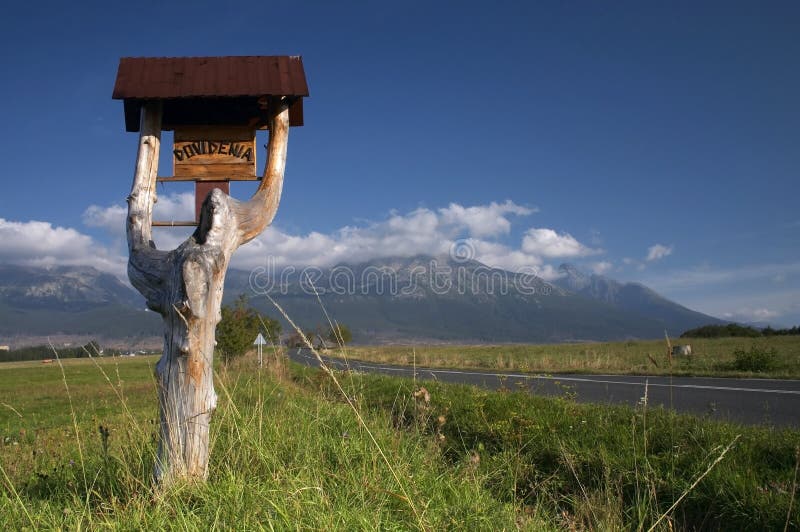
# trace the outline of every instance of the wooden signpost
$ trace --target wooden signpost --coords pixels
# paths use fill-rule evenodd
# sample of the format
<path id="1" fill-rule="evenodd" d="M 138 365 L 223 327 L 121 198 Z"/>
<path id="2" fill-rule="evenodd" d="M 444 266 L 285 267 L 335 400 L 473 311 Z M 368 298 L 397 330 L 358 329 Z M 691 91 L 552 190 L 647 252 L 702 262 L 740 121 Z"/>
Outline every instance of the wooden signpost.
<path id="1" fill-rule="evenodd" d="M 293 56 L 248 56 L 242 57 L 158 58 L 123 58 L 120 62 L 113 98 L 124 100 L 126 129 L 139 132 L 139 144 L 126 222 L 129 253 L 128 274 L 133 286 L 143 294 L 148 308 L 162 315 L 164 322 L 164 351 L 156 367 L 160 408 L 160 436 L 154 475 L 160 484 L 180 479 L 206 479 L 208 472 L 209 423 L 217 401 L 212 380 L 216 325 L 219 321 L 225 273 L 234 250 L 256 237 L 273 221 L 281 197 L 290 125 L 303 125 L 302 98 L 309 96 L 301 59 Z M 180 222 L 153 222 L 152 217 L 157 181 L 195 181 L 196 220 Z M 175 250 L 157 250 L 150 234 L 154 225 L 197 225 L 195 232 Z M 174 130 L 173 176 L 157 176 L 162 130 Z M 260 180 L 257 190 L 248 201 L 239 201 L 229 196 L 228 183 L 233 180 Z M 256 175 L 255 130 L 269 129 L 266 160 L 262 177 Z"/>
<path id="2" fill-rule="evenodd" d="M 255 130 L 247 127 L 208 127 L 196 126 L 175 129 L 173 148 L 173 177 L 158 177 L 158 182 L 183 181 L 195 181 L 195 220 L 186 222 L 154 222 L 154 225 L 196 225 L 199 219 L 202 202 L 213 189 L 218 189 L 226 194 L 230 193 L 229 181 L 254 181 L 259 179 L 256 173 L 256 153 Z"/>
<path id="3" fill-rule="evenodd" d="M 256 179 L 255 131 L 251 129 L 229 128 L 207 128 L 193 127 L 175 130 L 173 150 L 174 176 L 179 177 L 206 178 L 206 177 L 229 178 L 239 176 L 249 179 Z"/>

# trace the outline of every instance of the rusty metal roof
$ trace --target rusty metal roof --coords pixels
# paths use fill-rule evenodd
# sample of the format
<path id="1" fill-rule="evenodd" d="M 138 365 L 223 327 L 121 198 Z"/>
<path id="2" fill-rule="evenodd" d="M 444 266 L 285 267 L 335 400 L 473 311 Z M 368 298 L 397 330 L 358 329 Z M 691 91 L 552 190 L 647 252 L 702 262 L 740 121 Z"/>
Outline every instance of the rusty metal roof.
<path id="1" fill-rule="evenodd" d="M 308 97 L 308 90 L 301 56 L 228 56 L 224 57 L 163 57 L 159 58 L 131 57 L 121 58 L 113 94 L 113 99 L 158 99 L 204 97 L 225 97 L 277 95 Z"/>
<path id="2" fill-rule="evenodd" d="M 257 99 L 263 96 L 288 96 L 297 98 L 290 108 L 290 125 L 297 126 L 303 124 L 302 98 L 309 95 L 301 56 L 225 56 L 217 57 L 121 57 L 112 98 L 124 100 L 126 131 L 139 131 L 139 112 L 144 100 L 164 99 L 163 129 L 167 130 L 189 125 L 252 125 L 258 128 L 266 127 L 267 117 Z"/>

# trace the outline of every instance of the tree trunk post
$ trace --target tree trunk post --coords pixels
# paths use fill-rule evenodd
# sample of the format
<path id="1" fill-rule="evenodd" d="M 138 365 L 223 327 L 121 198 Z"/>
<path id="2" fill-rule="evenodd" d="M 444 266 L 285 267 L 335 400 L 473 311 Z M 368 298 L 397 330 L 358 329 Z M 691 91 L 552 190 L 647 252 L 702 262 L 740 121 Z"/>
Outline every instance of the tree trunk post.
<path id="1" fill-rule="evenodd" d="M 232 255 L 237 248 L 262 232 L 273 220 L 280 200 L 285 166 L 289 124 L 287 97 L 274 97 L 269 101 L 270 129 L 266 167 L 259 188 L 248 202 L 239 202 L 216 188 L 204 199 L 197 230 L 176 249 L 168 252 L 157 250 L 151 238 L 152 212 L 156 197 L 156 183 L 159 155 L 162 108 L 159 102 L 147 103 L 142 107 L 139 146 L 131 194 L 128 199 L 127 235 L 129 250 L 128 274 L 132 284 L 145 297 L 148 308 L 162 315 L 164 323 L 164 349 L 156 368 L 160 413 L 160 432 L 154 475 L 158 484 L 167 484 L 177 480 L 203 480 L 207 478 L 209 457 L 209 425 L 217 400 L 213 382 L 213 358 L 216 326 L 219 321 L 225 274 Z"/>

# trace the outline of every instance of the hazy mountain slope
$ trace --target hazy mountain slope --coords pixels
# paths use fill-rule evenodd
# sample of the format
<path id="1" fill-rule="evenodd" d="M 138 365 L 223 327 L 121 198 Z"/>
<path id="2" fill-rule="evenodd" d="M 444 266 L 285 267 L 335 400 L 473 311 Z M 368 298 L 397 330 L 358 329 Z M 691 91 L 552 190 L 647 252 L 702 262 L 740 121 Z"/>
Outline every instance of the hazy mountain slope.
<path id="1" fill-rule="evenodd" d="M 159 316 L 145 311 L 142 297 L 112 275 L 104 273 L 90 267 L 68 267 L 40 268 L 9 265 L 0 265 L 0 334 L 10 337 L 22 335 L 75 334 L 94 334 L 107 337 L 120 337 L 160 334 Z"/>
<path id="2" fill-rule="evenodd" d="M 672 334 L 719 320 L 690 310 L 664 298 L 642 285 L 619 282 L 599 276 L 588 276 L 566 265 L 563 278 L 552 284 L 534 276 L 517 274 L 487 267 L 476 261 L 459 262 L 420 256 L 408 258 L 389 258 L 325 269 L 266 271 L 229 270 L 226 277 L 225 302 L 246 293 L 252 304 L 270 316 L 279 317 L 277 311 L 262 293 L 267 290 L 297 323 L 304 328 L 327 327 L 323 306 L 332 318 L 350 326 L 358 342 L 450 341 L 455 342 L 557 342 L 661 337 L 665 328 Z M 87 334 L 105 337 L 157 336 L 161 334 L 161 317 L 145 310 L 141 296 L 116 278 L 87 267 L 32 268 L 0 265 L 0 335 L 7 338 L 22 335 Z M 307 273 L 314 283 L 306 282 Z"/>
<path id="3" fill-rule="evenodd" d="M 722 320 L 687 308 L 660 295 L 651 289 L 639 283 L 623 283 L 597 274 L 587 275 L 570 264 L 562 264 L 558 270 L 565 276 L 558 279 L 555 284 L 583 296 L 608 303 L 616 307 L 656 321 L 662 324 L 662 335 L 664 327 L 672 334 L 679 334 L 685 330 L 706 324 L 724 323 Z"/>
<path id="4" fill-rule="evenodd" d="M 663 332 L 663 322 L 603 301 L 577 294 L 532 276 L 525 276 L 487 267 L 475 261 L 458 262 L 419 256 L 410 258 L 391 258 L 313 271 L 316 281 L 314 285 L 320 293 L 319 302 L 310 287 L 302 282 L 300 273 L 290 277 L 285 285 L 278 287 L 279 272 L 268 275 L 234 273 L 227 278 L 226 294 L 229 299 L 240 293 L 248 293 L 253 304 L 266 313 L 277 317 L 277 310 L 250 285 L 265 287 L 271 283 L 271 295 L 301 327 L 324 326 L 326 321 L 320 305 L 320 300 L 331 316 L 353 328 L 357 340 L 364 342 L 410 339 L 433 339 L 445 341 L 516 342 L 552 342 L 572 340 L 598 340 L 659 337 Z"/>
<path id="5" fill-rule="evenodd" d="M 49 268 L 41 268 L 10 265 L 0 265 L 0 302 L 19 308 L 38 308 L 77 311 L 90 309 L 100 305 L 113 304 L 128 306 L 141 306 L 142 298 L 130 288 L 113 275 L 101 272 L 91 267 L 72 267 L 64 266 Z"/>

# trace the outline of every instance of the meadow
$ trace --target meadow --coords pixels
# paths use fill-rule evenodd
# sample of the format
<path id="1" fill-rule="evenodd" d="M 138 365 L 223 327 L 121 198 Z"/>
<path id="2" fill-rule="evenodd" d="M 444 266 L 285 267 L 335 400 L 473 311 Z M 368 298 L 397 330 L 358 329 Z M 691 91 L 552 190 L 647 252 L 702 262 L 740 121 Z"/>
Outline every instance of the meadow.
<path id="1" fill-rule="evenodd" d="M 714 338 L 672 339 L 671 344 L 692 345 L 692 356 L 668 357 L 666 340 L 588 343 L 476 345 L 372 346 L 349 346 L 344 349 L 330 349 L 326 354 L 378 363 L 441 368 L 474 368 L 507 370 L 540 373 L 592 373 L 658 375 L 800 378 L 800 336 L 774 336 L 755 338 Z M 760 368 L 737 365 L 737 354 L 746 361 L 751 353 L 762 354 L 768 363 Z"/>
<path id="2" fill-rule="evenodd" d="M 464 529 L 469 530 L 643 530 L 706 529 L 779 530 L 800 528 L 796 499 L 800 431 L 717 423 L 647 407 L 646 396 L 637 408 L 584 405 L 570 400 L 536 397 L 516 392 L 489 392 L 473 388 L 349 373 L 327 373 L 290 364 L 277 352 L 266 369 L 258 371 L 251 356 L 217 368 L 216 387 L 220 400 L 212 425 L 210 477 L 206 483 L 156 488 L 150 483 L 158 415 L 153 370 L 156 357 L 68 360 L 62 364 L 18 363 L 0 364 L 0 528 L 5 529 L 121 529 L 414 530 Z"/>

